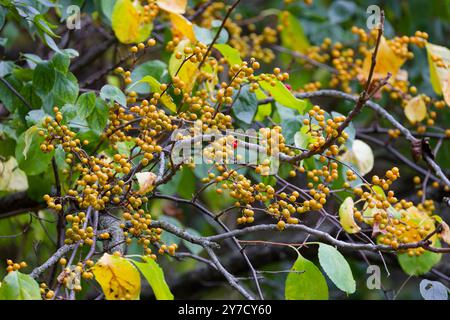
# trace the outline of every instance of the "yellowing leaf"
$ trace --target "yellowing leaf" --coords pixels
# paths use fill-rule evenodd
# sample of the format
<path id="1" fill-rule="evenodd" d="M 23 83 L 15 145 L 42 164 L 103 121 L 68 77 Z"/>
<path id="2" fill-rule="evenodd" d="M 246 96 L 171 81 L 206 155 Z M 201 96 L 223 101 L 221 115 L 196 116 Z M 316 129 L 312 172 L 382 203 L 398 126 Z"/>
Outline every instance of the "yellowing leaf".
<path id="1" fill-rule="evenodd" d="M 406 116 L 411 123 L 414 124 L 421 121 L 426 117 L 427 113 L 427 109 L 424 101 L 421 95 L 409 100 L 404 110 Z"/>
<path id="2" fill-rule="evenodd" d="M 187 0 L 157 0 L 157 5 L 162 9 L 169 12 L 174 13 L 182 14 L 185 13 L 186 8 L 187 4 Z"/>
<path id="3" fill-rule="evenodd" d="M 105 253 L 99 261 L 95 265 L 93 268 L 93 272 L 96 280 L 101 286 L 107 300 L 135 300 L 139 299 L 141 284 L 139 271 L 135 268 L 131 262 L 122 257 L 112 255 Z"/>
<path id="4" fill-rule="evenodd" d="M 170 74 L 172 78 L 177 75 L 185 84 L 184 89 L 183 87 L 184 92 L 190 93 L 195 83 L 195 81 L 199 73 L 198 68 L 198 62 L 194 63 L 188 60 L 183 63 L 184 58 L 178 60 L 175 56 L 177 52 L 183 53 L 184 48 L 188 46 L 192 46 L 191 42 L 187 39 L 180 41 L 174 52 L 170 58 L 169 63 L 168 69 Z"/>
<path id="5" fill-rule="evenodd" d="M 450 94 L 448 91 L 449 72 L 448 67 L 450 63 L 450 50 L 445 47 L 429 43 L 425 46 L 427 47 L 427 51 L 430 73 L 430 79 L 432 86 L 434 90 L 437 94 L 442 95 L 445 87 L 447 91 L 446 94 L 447 98 L 446 101 L 448 105 L 449 101 L 448 96 Z M 443 66 L 439 64 L 445 65 Z"/>
<path id="6" fill-rule="evenodd" d="M 139 186 L 139 190 L 138 193 L 142 195 L 143 195 L 153 190 L 156 180 L 157 176 L 154 173 L 150 172 L 140 172 L 135 175 L 138 181 Z"/>
<path id="7" fill-rule="evenodd" d="M 213 94 L 215 87 L 219 81 L 218 76 L 218 66 L 216 63 L 213 67 L 211 64 L 207 63 L 203 65 L 201 69 L 204 75 L 206 75 L 207 80 L 204 82 L 207 90 L 209 94 Z"/>
<path id="8" fill-rule="evenodd" d="M 146 40 L 149 36 L 153 27 L 152 22 L 145 22 L 143 15 L 143 8 L 138 4 L 134 3 L 130 0 L 118 0 L 114 6 L 112 16 L 112 28 L 116 36 L 121 43 L 129 44 L 139 42 Z"/>
<path id="9" fill-rule="evenodd" d="M 340 224 L 346 232 L 351 234 L 356 233 L 358 233 L 361 229 L 356 223 L 354 219 L 354 203 L 352 198 L 351 197 L 347 197 L 341 205 L 339 209 Z"/>
<path id="10" fill-rule="evenodd" d="M 399 72 L 401 67 L 404 63 L 405 59 L 400 57 L 390 48 L 386 39 L 382 36 L 380 43 L 377 56 L 377 62 L 374 70 L 373 79 L 376 80 L 381 79 L 386 77 L 389 71 L 392 75 L 394 79 Z M 363 76 L 367 81 L 372 61 L 372 52 L 366 55 L 363 65 Z"/>
<path id="11" fill-rule="evenodd" d="M 162 91 L 160 82 L 153 77 L 148 75 L 149 76 L 145 76 L 140 80 L 131 85 L 128 89 L 128 90 L 132 90 L 135 85 L 145 82 L 146 83 L 150 86 L 151 91 L 157 93 L 161 93 Z M 162 95 L 160 99 L 163 104 L 170 110 L 175 113 L 177 108 L 174 102 L 173 101 L 171 96 L 166 93 Z"/>
<path id="12" fill-rule="evenodd" d="M 175 32 L 181 34 L 186 37 L 192 42 L 196 42 L 196 38 L 193 27 L 193 24 L 182 15 L 177 13 L 170 13 L 170 17 L 172 24 L 173 28 Z"/>
<path id="13" fill-rule="evenodd" d="M 352 146 L 352 150 L 347 150 L 341 157 L 342 161 L 353 163 L 357 168 L 359 170 L 360 174 L 364 176 L 372 170 L 374 165 L 374 157 L 373 152 L 369 145 L 362 141 L 357 139 L 355 139 Z"/>
<path id="14" fill-rule="evenodd" d="M 300 23 L 296 17 L 287 11 L 284 11 L 279 14 L 279 18 L 282 26 L 281 37 L 281 41 L 283 46 L 295 51 L 297 51 L 301 53 L 305 53 L 310 46 L 310 44 L 304 33 L 303 29 Z"/>
<path id="15" fill-rule="evenodd" d="M 441 224 L 442 230 L 440 234 L 441 239 L 445 241 L 448 244 L 450 244 L 450 228 L 446 222 L 442 221 Z"/>
<path id="16" fill-rule="evenodd" d="M 405 231 L 401 237 L 406 237 L 413 240 L 414 233 L 416 228 L 421 227 L 426 227 L 429 233 L 433 232 L 435 229 L 435 223 L 434 219 L 425 212 L 414 206 L 413 206 L 403 211 L 404 216 L 401 220 L 403 223 L 412 227 L 410 231 Z M 437 235 L 434 235 L 430 238 L 431 239 L 433 246 L 438 239 Z"/>

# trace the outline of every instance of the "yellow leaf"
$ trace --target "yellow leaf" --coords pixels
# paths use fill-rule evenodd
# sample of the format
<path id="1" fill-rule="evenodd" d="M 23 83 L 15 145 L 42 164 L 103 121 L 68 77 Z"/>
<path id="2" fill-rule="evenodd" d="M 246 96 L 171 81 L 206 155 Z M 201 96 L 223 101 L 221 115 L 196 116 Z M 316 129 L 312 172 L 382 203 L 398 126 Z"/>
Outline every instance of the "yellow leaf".
<path id="1" fill-rule="evenodd" d="M 450 228 L 446 222 L 443 221 L 441 222 L 442 230 L 440 234 L 441 239 L 445 241 L 448 244 L 450 244 Z"/>
<path id="2" fill-rule="evenodd" d="M 423 96 L 417 96 L 410 100 L 407 104 L 404 110 L 406 116 L 411 123 L 414 124 L 421 121 L 426 117 L 427 113 L 427 109 L 424 101 L 422 97 Z"/>
<path id="3" fill-rule="evenodd" d="M 142 5 L 135 4 L 130 0 L 118 0 L 114 6 L 112 16 L 112 28 L 116 36 L 121 43 L 128 44 L 145 41 L 149 36 L 153 27 L 153 23 L 144 21 L 143 10 Z"/>
<path id="4" fill-rule="evenodd" d="M 96 280 L 101 286 L 107 300 L 135 300 L 139 299 L 141 284 L 139 271 L 135 268 L 131 262 L 122 257 L 112 255 L 105 253 L 99 261 L 95 265 L 93 268 L 93 272 Z"/>
<path id="5" fill-rule="evenodd" d="M 188 46 L 192 46 L 191 42 L 187 39 L 180 41 L 170 59 L 168 68 L 170 76 L 173 78 L 177 75 L 180 79 L 185 85 L 183 89 L 185 93 L 190 93 L 194 87 L 195 81 L 199 73 L 198 68 L 198 62 L 194 63 L 189 60 L 183 63 L 185 57 L 183 52 L 184 48 Z M 183 54 L 183 59 L 177 59 L 175 55 L 178 51 Z"/>
<path id="6" fill-rule="evenodd" d="M 356 233 L 358 233 L 361 229 L 356 223 L 354 219 L 354 203 L 352 198 L 351 197 L 347 197 L 341 205 L 339 209 L 340 224 L 346 232 L 351 234 Z"/>
<path id="7" fill-rule="evenodd" d="M 450 71 L 447 76 L 447 80 L 443 83 L 443 93 L 444 99 L 447 105 L 450 106 Z"/>
<path id="8" fill-rule="evenodd" d="M 205 85 L 208 92 L 212 95 L 219 80 L 217 74 L 218 70 L 218 66 L 216 63 L 213 67 L 211 64 L 207 63 L 203 65 L 201 69 L 204 75 L 207 75 L 207 80 L 205 81 Z"/>
<path id="9" fill-rule="evenodd" d="M 170 17 L 174 31 L 177 33 L 181 34 L 187 38 L 192 42 L 196 42 L 196 38 L 193 27 L 193 24 L 182 15 L 177 13 L 170 13 Z"/>
<path id="10" fill-rule="evenodd" d="M 388 42 L 383 36 L 380 41 L 377 57 L 377 62 L 375 67 L 373 76 L 373 80 L 378 80 L 386 77 L 389 71 L 391 73 L 393 78 L 395 78 L 399 72 L 401 67 L 404 63 L 405 59 L 400 57 L 389 47 Z M 363 65 L 363 76 L 367 81 L 370 70 L 372 59 L 372 51 L 366 55 Z"/>
<path id="11" fill-rule="evenodd" d="M 358 169 L 360 174 L 363 176 L 370 172 L 373 168 L 374 164 L 374 157 L 373 152 L 369 145 L 362 141 L 357 139 L 355 139 L 352 146 L 352 150 L 347 150 L 341 157 L 342 161 L 353 163 Z"/>
<path id="12" fill-rule="evenodd" d="M 450 74 L 448 68 L 450 64 L 450 51 L 448 48 L 429 43 L 426 45 L 430 72 L 430 79 L 432 86 L 434 90 L 437 94 L 442 95 L 445 86 L 447 91 L 446 94 L 447 98 L 446 100 L 447 104 L 450 102 L 448 98 L 448 83 Z"/>
<path id="13" fill-rule="evenodd" d="M 174 13 L 182 14 L 185 13 L 186 8 L 187 4 L 187 0 L 157 0 L 157 5 L 162 9 L 169 12 Z"/>
<path id="14" fill-rule="evenodd" d="M 281 41 L 283 46 L 295 51 L 302 53 L 306 53 L 308 48 L 311 46 L 305 34 L 302 26 L 297 18 L 288 11 L 284 11 L 279 14 L 280 23 L 283 27 L 281 33 Z"/>
<path id="15" fill-rule="evenodd" d="M 136 177 L 138 181 L 139 187 L 138 193 L 142 195 L 143 195 L 153 190 L 156 180 L 157 176 L 154 173 L 150 172 L 141 172 L 136 174 Z"/>

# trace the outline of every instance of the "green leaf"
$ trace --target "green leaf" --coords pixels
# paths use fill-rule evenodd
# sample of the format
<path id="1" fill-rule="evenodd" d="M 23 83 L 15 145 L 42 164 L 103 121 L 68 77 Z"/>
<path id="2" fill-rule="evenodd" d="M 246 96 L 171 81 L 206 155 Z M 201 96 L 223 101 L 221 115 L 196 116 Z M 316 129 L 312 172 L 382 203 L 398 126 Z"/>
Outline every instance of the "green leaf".
<path id="1" fill-rule="evenodd" d="M 242 64 L 242 60 L 240 56 L 240 52 L 236 49 L 226 44 L 215 44 L 214 47 L 215 48 L 219 51 L 226 60 L 228 60 L 229 64 L 232 66 L 236 64 L 240 65 Z"/>
<path id="2" fill-rule="evenodd" d="M 325 278 L 319 269 L 310 261 L 299 255 L 291 269 L 293 272 L 288 274 L 285 285 L 285 296 L 286 300 L 328 300 L 328 287 Z"/>
<path id="3" fill-rule="evenodd" d="M 95 108 L 96 104 L 96 96 L 94 92 L 88 92 L 79 96 L 79 97 L 76 103 L 77 111 L 77 113 L 80 118 L 85 119 L 89 116 L 91 115 Z"/>
<path id="4" fill-rule="evenodd" d="M 302 122 L 301 118 L 296 110 L 285 107 L 279 103 L 275 103 L 276 109 L 276 113 L 274 113 L 274 121 L 280 124 L 282 128 L 282 132 L 287 144 L 294 144 L 294 139 L 295 135 L 301 128 Z"/>
<path id="5" fill-rule="evenodd" d="M 102 12 L 109 21 L 110 23 L 112 19 L 112 15 L 116 0 L 100 0 L 100 4 L 101 10 Z"/>
<path id="6" fill-rule="evenodd" d="M 13 62 L 11 61 L 0 61 L 0 77 L 4 77 L 10 74 L 13 70 L 15 66 Z"/>
<path id="7" fill-rule="evenodd" d="M 48 62 L 44 62 L 38 64 L 34 70 L 33 79 L 33 85 L 38 93 L 42 95 L 46 95 L 51 92 L 55 83 L 56 75 L 55 71 L 52 64 Z"/>
<path id="8" fill-rule="evenodd" d="M 107 85 L 103 86 L 100 92 L 100 96 L 103 100 L 108 101 L 106 100 L 114 101 L 123 106 L 126 107 L 126 98 L 123 92 L 118 88 L 111 85 Z"/>
<path id="9" fill-rule="evenodd" d="M 146 76 L 152 76 L 160 82 L 170 81 L 169 76 L 167 70 L 167 66 L 164 62 L 157 60 L 152 60 L 144 63 L 136 67 L 131 74 L 131 78 L 133 83 L 133 90 L 140 94 L 145 94 L 150 92 L 150 88 L 148 84 L 144 83 L 135 83 L 137 82 Z"/>
<path id="10" fill-rule="evenodd" d="M 70 63 L 70 58 L 67 54 L 61 53 L 56 53 L 52 58 L 51 60 L 53 65 L 55 69 L 63 73 L 64 74 L 66 74 L 68 71 Z"/>
<path id="11" fill-rule="evenodd" d="M 211 29 L 200 27 L 194 24 L 193 26 L 195 37 L 198 41 L 203 43 L 207 45 L 211 44 L 213 40 L 219 29 L 221 22 L 220 20 L 213 20 L 211 24 Z M 216 42 L 218 44 L 223 44 L 227 42 L 229 37 L 227 30 L 225 28 L 220 31 L 220 32 L 219 36 Z"/>
<path id="12" fill-rule="evenodd" d="M 335 24 L 343 22 L 349 20 L 355 13 L 358 8 L 357 7 L 355 3 L 348 1 L 341 0 L 337 1 L 333 1 L 333 2 L 328 11 L 328 16 L 331 23 Z"/>
<path id="13" fill-rule="evenodd" d="M 255 119 L 257 121 L 263 121 L 266 117 L 271 115 L 272 111 L 272 104 L 270 103 L 265 103 L 267 104 L 262 104 L 258 105 L 257 114 L 256 112 Z M 267 96 L 259 87 L 255 92 L 256 97 L 258 101 L 263 100 L 267 98 Z"/>
<path id="14" fill-rule="evenodd" d="M 47 115 L 42 109 L 38 109 L 36 110 L 31 110 L 27 115 L 25 118 L 28 126 L 32 126 L 38 124 L 40 124 L 42 121 Z"/>
<path id="15" fill-rule="evenodd" d="M 95 102 L 94 108 L 93 108 L 91 113 L 86 119 L 89 128 L 94 132 L 99 135 L 102 133 L 107 123 L 108 117 L 108 108 L 104 101 L 100 99 L 96 99 Z"/>
<path id="16" fill-rule="evenodd" d="M 283 46 L 287 48 L 301 53 L 305 53 L 310 46 L 309 42 L 304 32 L 303 28 L 297 18 L 288 11 L 280 12 L 279 17 L 281 24 L 283 28 L 281 32 L 281 42 Z"/>
<path id="17" fill-rule="evenodd" d="M 61 108 L 60 112 L 61 111 L 63 115 L 63 120 L 67 123 L 74 119 L 77 115 L 78 109 L 75 105 L 71 104 L 66 104 Z"/>
<path id="18" fill-rule="evenodd" d="M 339 289 L 349 294 L 355 293 L 356 289 L 356 284 L 350 267 L 348 263 L 341 253 L 331 246 L 326 244 L 320 243 L 319 246 L 319 261 L 321 266 L 332 281 Z"/>
<path id="19" fill-rule="evenodd" d="M 145 262 L 139 262 L 131 260 L 143 275 L 148 282 L 152 289 L 154 293 L 157 300 L 173 300 L 174 298 L 165 280 L 163 271 L 157 263 L 153 259 L 142 257 Z"/>
<path id="20" fill-rule="evenodd" d="M 7 12 L 6 8 L 4 8 L 0 6 L 0 29 L 2 28 L 6 20 L 6 16 Z"/>
<path id="21" fill-rule="evenodd" d="M 306 149 L 307 149 L 308 145 L 315 142 L 317 138 L 311 136 L 309 132 L 310 128 L 309 126 L 302 126 L 299 131 L 295 134 L 294 138 L 295 146 L 299 148 Z M 314 129 L 319 126 L 313 124 L 312 127 Z"/>
<path id="22" fill-rule="evenodd" d="M 45 171 L 51 161 L 54 151 L 47 153 L 42 152 L 40 149 L 40 144 L 46 139 L 39 135 L 39 128 L 36 126 L 32 126 L 20 136 L 17 143 L 15 152 L 15 156 L 18 162 L 20 168 L 24 171 L 29 175 L 35 175 Z"/>
<path id="23" fill-rule="evenodd" d="M 247 124 L 251 124 L 256 113 L 258 106 L 257 98 L 254 92 L 250 92 L 249 86 L 245 86 L 241 88 L 241 89 L 239 94 L 235 100 L 232 109 L 233 113 L 237 119 Z"/>
<path id="24" fill-rule="evenodd" d="M 42 300 L 40 293 L 40 289 L 38 284 L 31 276 L 15 271 L 9 273 L 3 280 L 0 287 L 0 300 Z"/>
<path id="25" fill-rule="evenodd" d="M 58 106 L 62 106 L 68 103 L 72 103 L 72 104 L 76 102 L 78 96 L 79 90 L 77 79 L 72 73 L 63 74 L 62 72 L 56 70 L 56 78 L 54 86 L 51 93 L 53 97 L 53 106 L 48 106 L 52 109 L 54 105 Z"/>
<path id="26" fill-rule="evenodd" d="M 274 86 L 270 83 L 266 81 L 259 81 L 260 86 L 265 90 L 270 93 L 273 98 L 279 103 L 286 107 L 298 110 L 300 114 L 304 114 L 306 111 L 307 104 L 304 100 L 298 99 L 287 89 L 283 83 L 276 79 L 273 79 Z"/>
<path id="27" fill-rule="evenodd" d="M 426 250 L 422 255 L 410 257 L 407 253 L 398 254 L 398 261 L 403 271 L 409 275 L 416 276 L 424 274 L 430 271 L 436 264 L 440 262 L 442 254 L 431 252 Z M 434 247 L 440 248 L 441 247 L 439 239 L 434 242 Z"/>

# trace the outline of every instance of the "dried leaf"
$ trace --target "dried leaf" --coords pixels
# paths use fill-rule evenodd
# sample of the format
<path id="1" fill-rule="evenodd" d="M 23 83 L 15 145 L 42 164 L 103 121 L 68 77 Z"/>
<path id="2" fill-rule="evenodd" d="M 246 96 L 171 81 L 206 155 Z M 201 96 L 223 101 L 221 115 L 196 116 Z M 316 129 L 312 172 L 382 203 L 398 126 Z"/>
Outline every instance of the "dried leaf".
<path id="1" fill-rule="evenodd" d="M 422 141 L 418 139 L 416 139 L 411 142 L 411 153 L 414 160 L 416 163 L 422 156 Z"/>
<path id="2" fill-rule="evenodd" d="M 140 172 L 135 175 L 138 181 L 139 186 L 139 190 L 138 193 L 142 195 L 152 191 L 154 187 L 156 180 L 157 176 L 154 173 L 150 172 Z"/>
<path id="3" fill-rule="evenodd" d="M 441 224 L 442 231 L 440 232 L 440 236 L 442 240 L 446 242 L 448 244 L 450 244 L 450 228 L 446 222 L 442 221 Z"/>
<path id="4" fill-rule="evenodd" d="M 139 271 L 134 267 L 132 263 L 123 257 L 112 255 L 105 253 L 99 261 L 95 265 L 93 268 L 93 272 L 96 280 L 101 286 L 107 300 L 135 300 L 139 299 L 141 284 Z"/>

